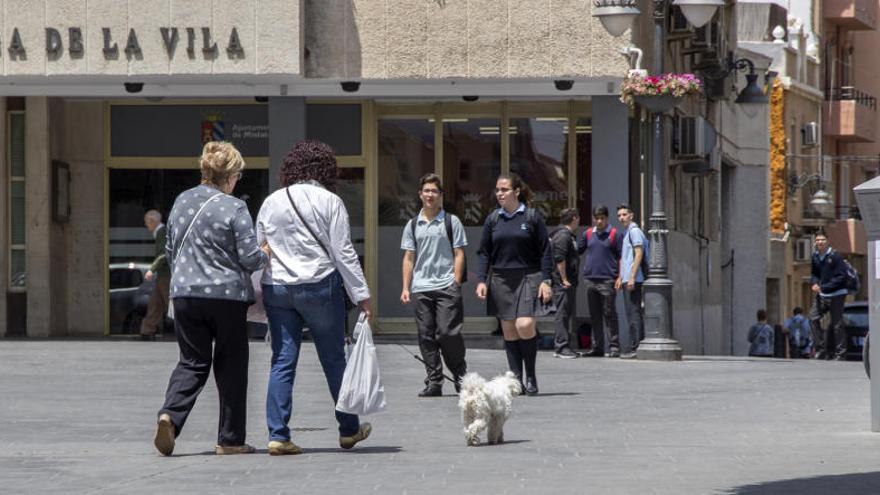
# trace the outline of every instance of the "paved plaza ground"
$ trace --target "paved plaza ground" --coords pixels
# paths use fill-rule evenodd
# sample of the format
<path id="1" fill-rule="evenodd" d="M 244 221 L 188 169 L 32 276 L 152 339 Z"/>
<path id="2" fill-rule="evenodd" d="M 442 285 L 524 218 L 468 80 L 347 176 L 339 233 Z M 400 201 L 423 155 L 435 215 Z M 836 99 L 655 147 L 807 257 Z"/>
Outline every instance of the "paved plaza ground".
<path id="1" fill-rule="evenodd" d="M 518 398 L 505 434 L 508 443 L 498 446 L 465 447 L 456 400 L 449 387 L 443 398 L 417 399 L 424 369 L 399 345 L 379 345 L 379 351 L 389 410 L 368 419 L 375 425 L 372 437 L 352 451 L 340 451 L 329 397 L 312 344 L 305 344 L 296 381 L 293 440 L 306 449 L 300 456 L 272 457 L 265 454 L 266 432 L 263 410 L 270 352 L 263 342 L 251 342 L 248 441 L 262 450 L 258 455 L 213 456 L 217 419 L 217 393 L 212 381 L 205 389 L 170 458 L 159 457 L 152 445 L 155 417 L 178 352 L 174 342 L 94 341 L 0 341 L 0 493 L 291 493 L 302 494 L 423 493 L 756 494 L 880 493 L 880 435 L 869 432 L 869 385 L 860 363 L 714 358 L 689 358 L 675 364 L 596 358 L 563 361 L 541 352 L 538 363 L 541 396 Z M 502 371 L 505 361 L 502 350 L 470 350 L 469 369 L 488 375 Z"/>

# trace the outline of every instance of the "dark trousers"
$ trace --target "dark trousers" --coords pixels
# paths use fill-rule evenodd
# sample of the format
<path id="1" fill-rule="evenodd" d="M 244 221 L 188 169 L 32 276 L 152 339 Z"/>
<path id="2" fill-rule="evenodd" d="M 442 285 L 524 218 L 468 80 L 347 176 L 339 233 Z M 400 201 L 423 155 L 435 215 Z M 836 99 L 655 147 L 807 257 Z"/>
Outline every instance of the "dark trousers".
<path id="1" fill-rule="evenodd" d="M 218 390 L 220 409 L 217 444 L 227 446 L 241 445 L 245 443 L 246 427 L 246 409 L 249 353 L 246 326 L 247 303 L 227 300 L 196 298 L 176 298 L 171 301 L 174 305 L 175 325 L 180 353 L 179 362 L 171 374 L 164 404 L 158 414 L 169 413 L 177 434 L 181 431 L 192 408 L 208 377 L 213 363 L 215 380 Z"/>
<path id="2" fill-rule="evenodd" d="M 829 358 L 833 356 L 840 358 L 845 357 L 847 348 L 845 330 L 843 323 L 843 313 L 846 295 L 842 295 L 830 297 L 823 297 L 816 295 L 809 317 L 811 325 L 814 347 L 817 357 Z M 831 322 L 828 328 L 822 330 L 821 319 L 829 311 L 831 315 Z M 834 345 L 834 350 L 829 349 L 830 345 Z"/>
<path id="3" fill-rule="evenodd" d="M 634 352 L 638 349 L 639 343 L 645 338 L 642 302 L 643 296 L 642 287 L 642 283 L 635 283 L 635 288 L 631 291 L 626 290 L 625 285 L 622 291 L 624 294 L 624 305 L 628 321 L 629 335 L 629 352 Z"/>
<path id="4" fill-rule="evenodd" d="M 607 279 L 592 280 L 586 279 L 586 286 L 591 322 L 593 345 L 593 351 L 604 352 L 606 339 L 608 343 L 610 352 L 619 352 L 620 347 L 619 340 L 619 327 L 615 304 L 616 292 L 614 288 L 615 280 Z"/>
<path id="5" fill-rule="evenodd" d="M 425 363 L 427 376 L 424 383 L 430 387 L 443 387 L 443 373 L 441 357 L 456 380 L 466 373 L 465 349 L 464 340 L 461 332 L 463 321 L 463 303 L 460 285 L 453 283 L 446 288 L 413 294 L 415 305 L 415 314 L 420 350 Z"/>
<path id="6" fill-rule="evenodd" d="M 553 291 L 554 304 L 556 311 L 554 318 L 555 329 L 554 342 L 554 349 L 556 353 L 570 347 L 570 326 L 573 301 L 576 293 L 576 287 L 572 286 L 568 288 L 554 284 Z"/>
<path id="7" fill-rule="evenodd" d="M 148 336 L 155 335 L 163 322 L 168 308 L 168 303 L 170 280 L 170 274 L 161 272 L 155 274 L 155 286 L 148 300 L 147 309 L 146 314 L 141 323 L 140 334 Z"/>

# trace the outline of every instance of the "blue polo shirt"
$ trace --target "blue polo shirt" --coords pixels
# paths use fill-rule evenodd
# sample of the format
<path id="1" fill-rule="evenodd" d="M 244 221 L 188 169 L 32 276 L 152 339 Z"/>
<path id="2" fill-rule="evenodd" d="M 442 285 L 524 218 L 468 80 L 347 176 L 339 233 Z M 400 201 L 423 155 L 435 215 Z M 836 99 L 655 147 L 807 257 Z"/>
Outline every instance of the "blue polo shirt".
<path id="1" fill-rule="evenodd" d="M 405 251 L 417 251 L 411 288 L 411 292 L 416 293 L 441 289 L 449 286 L 454 280 L 454 248 L 462 248 L 467 245 L 466 237 L 461 221 L 453 214 L 451 219 L 453 239 L 451 247 L 447 234 L 445 224 L 445 211 L 441 209 L 438 215 L 429 222 L 424 216 L 423 210 L 419 212 L 415 232 L 416 240 L 412 235 L 411 220 L 405 225 L 401 242 L 401 249 Z"/>

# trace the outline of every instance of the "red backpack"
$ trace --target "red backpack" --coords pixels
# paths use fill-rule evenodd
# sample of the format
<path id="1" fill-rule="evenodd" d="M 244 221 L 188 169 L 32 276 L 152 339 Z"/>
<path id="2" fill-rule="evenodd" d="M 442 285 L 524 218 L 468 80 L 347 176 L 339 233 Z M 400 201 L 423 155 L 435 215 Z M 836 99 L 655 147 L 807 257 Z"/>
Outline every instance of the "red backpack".
<path id="1" fill-rule="evenodd" d="M 615 245 L 615 241 L 617 233 L 617 229 L 613 226 L 610 231 L 609 238 L 610 242 L 613 248 Z M 585 239 L 588 243 L 591 237 L 594 227 L 589 227 L 585 232 Z"/>

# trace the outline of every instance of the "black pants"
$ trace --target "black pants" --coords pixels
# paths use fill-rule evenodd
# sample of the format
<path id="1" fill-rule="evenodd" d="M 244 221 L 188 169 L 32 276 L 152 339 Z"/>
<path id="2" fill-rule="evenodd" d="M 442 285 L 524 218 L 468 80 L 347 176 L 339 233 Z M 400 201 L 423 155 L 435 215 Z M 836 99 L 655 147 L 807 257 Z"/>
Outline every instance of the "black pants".
<path id="1" fill-rule="evenodd" d="M 616 293 L 614 286 L 614 280 L 610 279 L 593 280 L 587 279 L 586 285 L 591 321 L 593 345 L 592 350 L 598 352 L 605 352 L 606 335 L 610 352 L 619 352 L 620 348 L 619 337 L 619 327 L 615 303 Z"/>
<path id="2" fill-rule="evenodd" d="M 427 374 L 425 385 L 432 387 L 443 387 L 443 371 L 441 361 L 441 355 L 451 373 L 456 380 L 466 373 L 465 349 L 464 340 L 461 332 L 463 321 L 463 303 L 460 286 L 453 282 L 447 288 L 413 294 L 415 305 L 415 315 L 418 333 L 420 351 L 424 360 Z"/>
<path id="3" fill-rule="evenodd" d="M 576 287 L 572 286 L 566 289 L 561 285 L 554 284 L 553 291 L 554 304 L 556 311 L 554 318 L 555 329 L 554 342 L 554 349 L 556 353 L 570 347 L 570 326 L 572 309 L 572 305 L 576 292 Z"/>
<path id="4" fill-rule="evenodd" d="M 630 346 L 629 347 L 629 352 L 635 352 L 645 336 L 644 331 L 644 323 L 642 303 L 643 296 L 642 287 L 642 283 L 635 283 L 632 291 L 626 290 L 625 285 L 622 290 L 624 297 L 624 305 L 628 322 Z"/>
<path id="5" fill-rule="evenodd" d="M 158 414 L 168 413 L 179 435 L 198 396 L 207 381 L 213 362 L 215 381 L 218 389 L 220 409 L 217 444 L 227 446 L 241 445 L 245 443 L 248 366 L 249 357 L 246 324 L 247 304 L 243 302 L 198 298 L 175 298 L 172 302 L 174 306 L 175 326 L 180 353 L 179 362 L 171 374 L 164 405 Z"/>
<path id="6" fill-rule="evenodd" d="M 817 357 L 831 357 L 844 358 L 847 350 L 845 330 L 843 322 L 843 313 L 846 295 L 842 295 L 830 297 L 822 297 L 817 294 L 809 316 L 815 349 Z M 830 311 L 831 316 L 831 322 L 828 328 L 823 330 L 821 326 L 821 318 Z M 833 352 L 829 347 L 834 344 Z"/>

